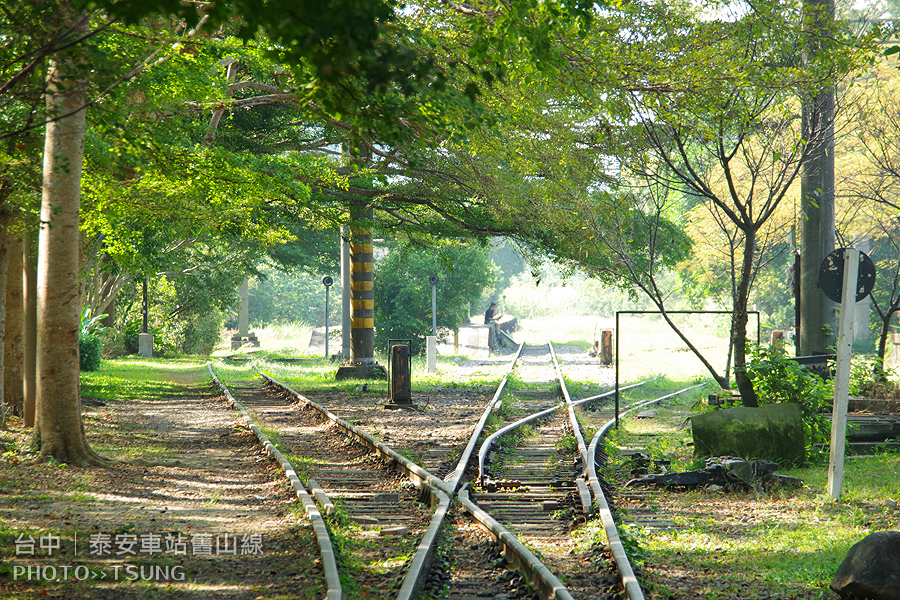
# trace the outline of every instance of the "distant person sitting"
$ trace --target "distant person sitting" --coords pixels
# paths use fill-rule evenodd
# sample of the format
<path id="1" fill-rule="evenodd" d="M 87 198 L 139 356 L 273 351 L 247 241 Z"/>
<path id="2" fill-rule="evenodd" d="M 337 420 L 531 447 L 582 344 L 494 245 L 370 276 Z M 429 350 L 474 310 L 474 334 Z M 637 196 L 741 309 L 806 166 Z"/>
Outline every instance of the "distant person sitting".
<path id="1" fill-rule="evenodd" d="M 491 336 L 493 343 L 489 343 L 492 348 L 502 344 L 502 341 L 499 335 L 499 326 L 498 322 L 502 315 L 496 314 L 496 303 L 492 302 L 485 313 L 484 322 L 486 324 L 493 325 Z"/>

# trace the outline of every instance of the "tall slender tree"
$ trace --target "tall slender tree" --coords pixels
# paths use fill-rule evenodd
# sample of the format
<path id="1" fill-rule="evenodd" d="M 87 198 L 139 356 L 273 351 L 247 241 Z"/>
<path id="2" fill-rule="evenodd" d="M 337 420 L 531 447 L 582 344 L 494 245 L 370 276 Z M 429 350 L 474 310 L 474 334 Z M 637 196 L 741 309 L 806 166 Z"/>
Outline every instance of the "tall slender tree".
<path id="1" fill-rule="evenodd" d="M 25 315 L 23 282 L 24 260 L 24 245 L 21 231 L 13 230 L 9 238 L 8 249 L 7 290 L 5 306 L 5 321 L 3 377 L 4 401 L 8 409 L 19 415 L 23 415 L 24 397 L 24 337 Z"/>
<path id="2" fill-rule="evenodd" d="M 78 337 L 81 302 L 79 291 L 79 252 L 80 230 L 79 211 L 87 100 L 85 64 L 79 48 L 75 46 L 54 54 L 48 64 L 46 106 L 49 121 L 46 127 L 44 155 L 44 172 L 39 245 L 37 318 L 38 322 L 37 353 L 36 436 L 40 443 L 40 458 L 53 458 L 61 462 L 84 464 L 100 460 L 87 444 L 81 424 L 81 409 L 78 374 L 79 370 Z M 66 30 L 73 45 L 90 31 L 88 13 L 76 13 L 67 7 L 61 7 L 57 27 Z"/>

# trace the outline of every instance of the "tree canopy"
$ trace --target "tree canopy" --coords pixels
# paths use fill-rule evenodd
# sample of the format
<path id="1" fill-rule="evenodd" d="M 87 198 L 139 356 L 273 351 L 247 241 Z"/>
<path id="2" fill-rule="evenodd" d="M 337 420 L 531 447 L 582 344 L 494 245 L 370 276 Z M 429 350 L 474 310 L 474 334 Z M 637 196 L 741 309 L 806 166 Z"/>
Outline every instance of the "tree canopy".
<path id="1" fill-rule="evenodd" d="M 85 168 L 44 172 L 45 222 L 63 208 L 75 210 L 91 305 L 99 312 L 116 290 L 141 276 L 159 275 L 176 288 L 205 273 L 209 289 L 223 288 L 269 263 L 297 264 L 309 270 L 334 260 L 334 251 L 320 248 L 347 219 L 347 206 L 366 204 L 380 230 L 422 244 L 463 237 L 509 236 L 531 257 L 550 253 L 559 264 L 648 295 L 663 312 L 667 295 L 658 276 L 692 255 L 692 241 L 685 232 L 686 215 L 702 208 L 728 239 L 736 275 L 731 282 L 732 335 L 738 366 L 742 361 L 747 302 L 765 250 L 780 241 L 761 241 L 809 154 L 808 136 L 797 118 L 803 99 L 866 65 L 874 34 L 860 37 L 837 22 L 812 30 L 799 4 L 766 1 L 749 5 L 639 2 L 623 5 L 573 0 L 473 3 L 326 0 L 324 4 L 222 0 L 211 3 L 38 0 L 7 11 L 2 17 L 12 33 L 2 50 L 0 190 L 7 208 L 15 197 L 36 196 L 36 132 L 47 123 L 49 132 L 85 117 Z M 53 177 L 78 176 L 67 196 L 54 197 Z M 65 273 L 51 289 L 78 290 L 78 274 Z M 52 102 L 68 90 L 83 94 L 54 113 Z M 67 66 L 46 80 L 46 64 Z M 811 44 L 826 51 L 808 54 Z M 729 377 L 710 370 L 724 384 Z"/>

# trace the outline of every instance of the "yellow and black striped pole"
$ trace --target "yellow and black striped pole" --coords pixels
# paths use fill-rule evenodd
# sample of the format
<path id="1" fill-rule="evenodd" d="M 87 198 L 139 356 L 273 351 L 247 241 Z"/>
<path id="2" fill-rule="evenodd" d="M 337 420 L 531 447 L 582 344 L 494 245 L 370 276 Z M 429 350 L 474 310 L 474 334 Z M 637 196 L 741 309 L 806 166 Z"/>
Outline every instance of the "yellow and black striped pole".
<path id="1" fill-rule="evenodd" d="M 374 359 L 374 264 L 372 234 L 369 225 L 372 218 L 372 209 L 362 203 L 354 203 L 350 211 L 350 244 L 351 340 L 350 361 L 356 364 L 371 363 Z"/>

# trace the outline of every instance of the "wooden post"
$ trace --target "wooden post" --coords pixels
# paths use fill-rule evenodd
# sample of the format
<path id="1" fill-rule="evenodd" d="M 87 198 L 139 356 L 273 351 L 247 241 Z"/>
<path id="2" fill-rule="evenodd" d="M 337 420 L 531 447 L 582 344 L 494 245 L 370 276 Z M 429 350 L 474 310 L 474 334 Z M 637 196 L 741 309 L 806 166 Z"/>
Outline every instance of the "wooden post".
<path id="1" fill-rule="evenodd" d="M 609 329 L 601 329 L 600 354 L 601 364 L 606 365 L 612 365 L 613 361 L 613 330 Z"/>
<path id="2" fill-rule="evenodd" d="M 852 352 L 853 330 L 860 253 L 858 249 L 849 248 L 844 251 L 844 265 L 841 310 L 839 320 L 839 332 L 837 348 L 837 361 L 835 379 L 828 479 L 827 489 L 829 496 L 835 500 L 840 500 L 842 488 L 848 402 L 849 398 L 849 377 Z"/>
<path id="3" fill-rule="evenodd" d="M 784 332 L 781 330 L 772 330 L 770 338 L 770 344 L 775 347 L 779 348 L 783 348 L 784 344 Z"/>

